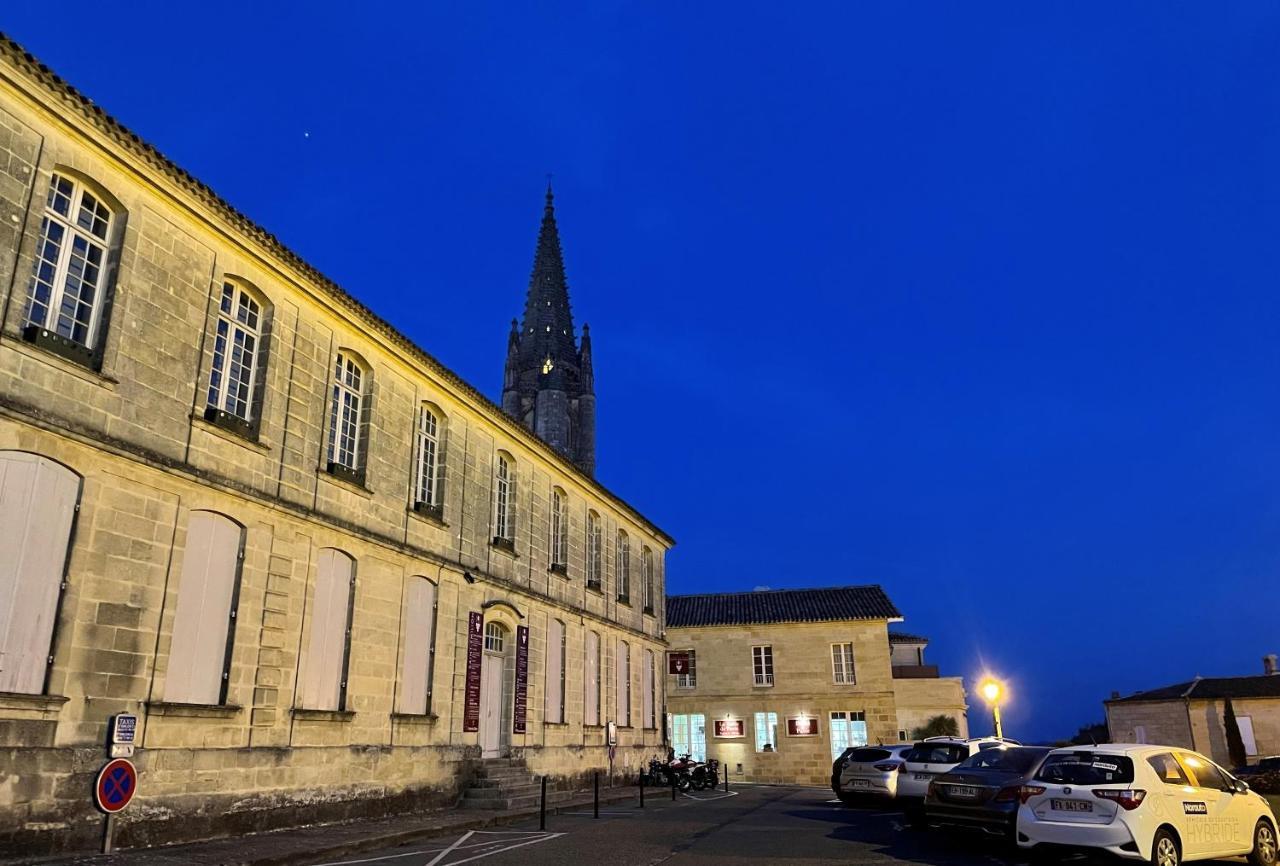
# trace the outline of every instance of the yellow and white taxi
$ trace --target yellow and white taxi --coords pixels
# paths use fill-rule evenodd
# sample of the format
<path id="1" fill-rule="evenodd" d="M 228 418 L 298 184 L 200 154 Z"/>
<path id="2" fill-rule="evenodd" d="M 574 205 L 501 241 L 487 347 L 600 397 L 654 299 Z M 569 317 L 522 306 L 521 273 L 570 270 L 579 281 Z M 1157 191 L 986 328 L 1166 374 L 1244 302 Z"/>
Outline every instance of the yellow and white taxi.
<path id="1" fill-rule="evenodd" d="M 1177 866 L 1183 861 L 1245 855 L 1254 866 L 1277 866 L 1277 822 L 1267 800 L 1200 754 L 1174 747 L 1147 745 L 1109 744 L 1058 749 L 1048 754 L 1036 775 L 1022 787 L 1016 827 L 1017 844 L 1039 860 L 1057 852 L 1099 848 L 1121 857 L 1152 862 L 1156 866 Z"/>

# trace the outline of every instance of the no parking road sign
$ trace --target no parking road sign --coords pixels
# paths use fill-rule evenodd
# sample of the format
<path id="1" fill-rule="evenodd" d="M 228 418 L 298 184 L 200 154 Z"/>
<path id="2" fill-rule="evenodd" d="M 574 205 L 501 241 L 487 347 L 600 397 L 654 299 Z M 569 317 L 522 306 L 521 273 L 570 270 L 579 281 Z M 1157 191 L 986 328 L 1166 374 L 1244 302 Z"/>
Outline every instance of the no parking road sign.
<path id="1" fill-rule="evenodd" d="M 98 808 L 109 814 L 117 813 L 127 806 L 136 792 L 137 784 L 137 772 L 133 764 L 125 759 L 115 759 L 108 762 L 99 773 L 95 787 L 95 800 Z"/>

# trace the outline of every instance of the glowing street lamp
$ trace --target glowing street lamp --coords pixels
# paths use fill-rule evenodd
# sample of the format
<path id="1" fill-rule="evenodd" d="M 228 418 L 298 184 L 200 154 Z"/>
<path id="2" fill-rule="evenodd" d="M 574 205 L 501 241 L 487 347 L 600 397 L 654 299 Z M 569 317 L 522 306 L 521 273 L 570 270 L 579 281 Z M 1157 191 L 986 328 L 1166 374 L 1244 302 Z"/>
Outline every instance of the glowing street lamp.
<path id="1" fill-rule="evenodd" d="M 995 736 L 999 738 L 1003 736 L 1000 711 L 1000 703 L 1005 694 L 1005 685 L 993 676 L 987 675 L 978 683 L 978 690 L 982 697 L 991 707 L 993 715 Z"/>

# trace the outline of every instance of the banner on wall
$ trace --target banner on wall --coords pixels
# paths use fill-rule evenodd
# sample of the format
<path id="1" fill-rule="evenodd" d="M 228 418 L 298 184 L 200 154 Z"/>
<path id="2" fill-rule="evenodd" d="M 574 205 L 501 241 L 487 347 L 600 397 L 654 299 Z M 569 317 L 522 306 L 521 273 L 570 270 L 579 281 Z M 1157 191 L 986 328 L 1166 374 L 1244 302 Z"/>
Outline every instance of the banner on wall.
<path id="1" fill-rule="evenodd" d="M 740 738 L 745 736 L 745 727 L 743 719 L 718 719 L 714 721 L 714 736 L 717 738 Z"/>
<path id="2" fill-rule="evenodd" d="M 669 674 L 674 675 L 688 675 L 690 668 L 690 656 L 688 652 L 669 652 L 667 657 Z"/>
<path id="3" fill-rule="evenodd" d="M 525 626 L 517 626 L 515 685 L 513 723 L 513 734 L 522 734 L 526 733 L 527 701 L 527 680 L 529 629 Z"/>
<path id="4" fill-rule="evenodd" d="M 793 737 L 818 737 L 818 719 L 813 716 L 789 716 L 786 720 L 786 727 L 787 735 Z"/>
<path id="5" fill-rule="evenodd" d="M 483 613 L 470 611 L 468 623 L 468 638 L 467 642 L 463 732 L 475 732 L 479 730 L 481 685 L 481 667 L 483 652 Z"/>

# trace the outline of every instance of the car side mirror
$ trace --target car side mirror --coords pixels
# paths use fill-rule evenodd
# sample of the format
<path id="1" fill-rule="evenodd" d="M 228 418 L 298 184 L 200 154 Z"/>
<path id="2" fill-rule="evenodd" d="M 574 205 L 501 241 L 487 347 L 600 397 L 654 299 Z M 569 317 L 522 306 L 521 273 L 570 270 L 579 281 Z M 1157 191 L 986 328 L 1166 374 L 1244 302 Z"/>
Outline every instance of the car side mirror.
<path id="1" fill-rule="evenodd" d="M 1246 793 L 1250 790 L 1250 786 L 1244 781 L 1237 779 L 1232 779 L 1232 792 L 1238 794 L 1242 794 Z"/>

